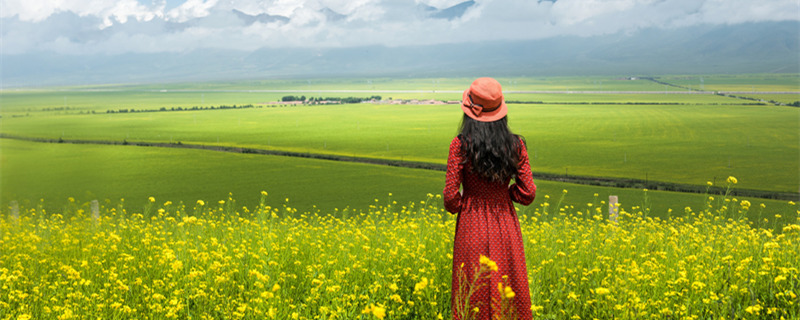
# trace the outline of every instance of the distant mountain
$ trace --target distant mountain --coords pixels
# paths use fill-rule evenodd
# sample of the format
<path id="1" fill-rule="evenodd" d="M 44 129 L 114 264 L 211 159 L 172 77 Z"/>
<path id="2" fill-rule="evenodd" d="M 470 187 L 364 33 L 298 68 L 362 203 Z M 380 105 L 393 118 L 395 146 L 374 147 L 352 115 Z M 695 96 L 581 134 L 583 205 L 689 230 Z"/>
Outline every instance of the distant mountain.
<path id="1" fill-rule="evenodd" d="M 418 3 L 416 6 L 416 10 L 424 16 L 430 18 L 451 20 L 459 18 L 465 13 L 467 9 L 475 5 L 475 1 L 469 0 L 470 1 L 465 1 L 449 7 L 441 9 L 422 3 Z"/>
<path id="2" fill-rule="evenodd" d="M 285 23 L 289 21 L 289 18 L 283 16 L 266 14 L 264 13 L 256 15 L 249 15 L 245 13 L 235 9 L 231 11 L 240 19 L 245 22 L 246 25 L 250 25 L 257 22 L 264 23 L 277 22 L 281 22 Z"/>
<path id="3" fill-rule="evenodd" d="M 475 5 L 475 1 L 465 1 L 450 7 L 443 9 L 439 10 L 435 10 L 431 12 L 430 17 L 451 20 L 461 17 L 466 11 L 466 10 Z"/>
<path id="4" fill-rule="evenodd" d="M 800 73 L 800 21 L 738 24 L 671 29 L 647 29 L 596 37 L 562 37 L 531 41 L 507 41 L 400 47 L 370 46 L 346 48 L 264 48 L 250 52 L 230 50 L 198 50 L 181 54 L 169 53 L 76 56 L 47 53 L 2 56 L 2 87 L 57 85 L 69 84 L 227 80 L 253 78 L 360 76 L 428 77 L 455 76 L 624 75 L 739 73 Z M 274 19 L 270 17 L 248 16 L 254 19 Z"/>

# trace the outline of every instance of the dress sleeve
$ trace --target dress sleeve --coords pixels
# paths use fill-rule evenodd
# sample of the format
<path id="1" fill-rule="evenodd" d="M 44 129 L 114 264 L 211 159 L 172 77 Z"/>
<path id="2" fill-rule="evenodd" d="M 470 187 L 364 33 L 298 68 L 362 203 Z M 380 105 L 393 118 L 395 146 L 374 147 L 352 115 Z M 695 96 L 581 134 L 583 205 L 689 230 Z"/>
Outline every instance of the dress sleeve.
<path id="1" fill-rule="evenodd" d="M 461 142 L 459 138 L 455 137 L 450 144 L 445 185 L 443 192 L 444 206 L 447 211 L 454 214 L 460 213 L 462 206 L 462 196 L 459 190 L 462 180 L 462 167 L 463 169 L 461 150 Z"/>
<path id="2" fill-rule="evenodd" d="M 515 180 L 515 183 L 509 187 L 509 194 L 512 200 L 523 205 L 528 205 L 533 202 L 536 194 L 536 186 L 533 179 L 526 146 L 522 140 L 520 142 L 520 150 L 518 170 Z"/>

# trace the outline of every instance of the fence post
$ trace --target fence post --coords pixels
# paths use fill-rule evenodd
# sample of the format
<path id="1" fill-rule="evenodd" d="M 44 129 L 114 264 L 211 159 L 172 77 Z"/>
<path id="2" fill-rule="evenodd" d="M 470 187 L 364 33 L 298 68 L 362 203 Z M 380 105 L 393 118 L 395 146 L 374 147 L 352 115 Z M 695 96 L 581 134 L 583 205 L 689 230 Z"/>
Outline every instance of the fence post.
<path id="1" fill-rule="evenodd" d="M 99 220 L 99 204 L 98 200 L 92 200 L 90 205 L 91 207 L 92 214 L 92 218 L 94 225 L 97 225 Z"/>
<path id="2" fill-rule="evenodd" d="M 12 223 L 13 222 L 15 224 L 19 222 L 19 206 L 17 201 L 15 200 L 14 200 L 10 202 Z"/>
<path id="3" fill-rule="evenodd" d="M 618 196 L 614 195 L 610 195 L 612 196 L 609 196 L 609 220 L 612 222 L 617 223 L 618 217 Z"/>

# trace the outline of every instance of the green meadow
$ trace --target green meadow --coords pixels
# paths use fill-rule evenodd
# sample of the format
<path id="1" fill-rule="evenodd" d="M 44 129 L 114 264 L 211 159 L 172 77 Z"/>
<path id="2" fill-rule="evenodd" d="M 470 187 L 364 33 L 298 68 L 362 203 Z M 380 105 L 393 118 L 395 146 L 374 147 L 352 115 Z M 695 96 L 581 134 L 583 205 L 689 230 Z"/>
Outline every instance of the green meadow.
<path id="1" fill-rule="evenodd" d="M 702 88 L 707 91 L 762 91 L 785 92 L 797 92 L 800 88 L 800 77 L 796 74 L 730 74 L 728 75 L 678 75 L 664 76 L 659 78 L 660 81 L 691 88 L 697 90 Z"/>
<path id="2" fill-rule="evenodd" d="M 800 109 L 788 107 L 736 105 L 571 105 L 522 104 L 510 106 L 509 123 L 513 130 L 527 139 L 530 154 L 536 171 L 557 174 L 625 178 L 703 185 L 708 181 L 717 182 L 731 175 L 740 177 L 742 189 L 797 192 L 798 188 L 799 125 Z M 55 139 L 169 142 L 232 146 L 437 163 L 445 163 L 449 142 L 456 133 L 462 113 L 457 105 L 402 105 L 357 104 L 351 105 L 281 107 L 226 110 L 100 114 L 35 115 L 3 119 L 3 134 Z"/>
<path id="3" fill-rule="evenodd" d="M 6 115 L 45 111 L 55 111 L 73 113 L 94 111 L 101 112 L 122 108 L 148 109 L 164 107 L 180 107 L 254 104 L 277 101 L 283 96 L 291 94 L 319 97 L 335 97 L 380 95 L 385 98 L 455 100 L 460 99 L 461 93 L 469 84 L 471 79 L 413 79 L 405 80 L 387 79 L 365 80 L 325 80 L 267 81 L 142 85 L 110 85 L 55 88 L 32 88 L 5 90 L 1 93 L 4 104 L 2 113 Z M 631 80 L 600 78 L 576 78 L 543 79 L 521 78 L 499 79 L 504 85 L 508 100 L 537 101 L 557 103 L 600 102 L 625 102 L 697 103 L 732 103 L 741 102 L 734 99 L 709 95 L 693 95 L 673 94 L 687 90 L 643 80 Z M 624 94 L 578 94 L 524 93 L 533 91 L 539 92 L 556 91 L 564 92 L 575 91 L 633 91 L 666 92 L 662 95 Z"/>
<path id="4" fill-rule="evenodd" d="M 418 105 L 356 104 L 320 106 L 278 106 L 269 103 L 287 95 L 325 97 L 364 97 L 379 95 L 386 98 L 458 100 L 471 79 L 339 79 L 277 80 L 176 84 L 137 84 L 8 90 L 1 92 L 0 129 L 1 134 L 50 139 L 164 142 L 258 148 L 272 150 L 436 163 L 445 163 L 449 141 L 456 135 L 462 113 L 458 105 Z M 594 177 L 627 178 L 704 186 L 708 182 L 721 187 L 728 175 L 739 178 L 737 188 L 796 193 L 800 187 L 800 108 L 750 104 L 754 101 L 714 95 L 674 93 L 683 89 L 638 79 L 591 77 L 501 78 L 508 100 L 537 103 L 510 103 L 509 122 L 513 130 L 526 138 L 534 173 L 564 174 Z M 411 202 L 442 191 L 443 173 L 434 171 L 306 159 L 194 150 L 98 145 L 46 144 L 0 138 L 0 195 L 4 204 L 13 199 L 32 202 L 43 200 L 57 209 L 66 198 L 141 201 L 151 196 L 166 201 L 192 203 L 199 199 L 226 199 L 231 192 L 242 206 L 253 206 L 263 189 L 270 193 L 272 201 L 285 201 L 302 210 L 360 208 L 388 201 Z M 651 207 L 657 216 L 665 216 L 670 208 L 679 213 L 686 206 L 703 205 L 704 195 L 575 185 L 539 180 L 540 193 L 560 198 L 562 189 L 570 190 L 563 203 L 577 206 L 618 193 L 624 203 L 640 203 Z M 729 90 L 749 82 L 758 90 L 789 91 L 797 76 L 778 75 L 765 81 L 766 74 L 736 77 L 704 76 L 704 85 Z M 111 113 L 123 109 L 149 110 L 206 107 L 254 105 L 246 109 Z M 523 93 L 529 91 L 670 91 L 663 93 Z M 671 76 L 658 79 L 684 85 L 698 78 Z M 767 204 L 767 211 L 785 205 L 785 201 L 751 200 Z"/>
<path id="5" fill-rule="evenodd" d="M 141 212 L 151 196 L 160 203 L 169 202 L 191 205 L 200 199 L 211 203 L 221 200 L 235 199 L 238 211 L 246 207 L 251 211 L 258 205 L 262 190 L 268 192 L 268 205 L 275 207 L 286 205 L 301 212 L 340 212 L 345 209 L 358 211 L 395 202 L 404 205 L 426 199 L 429 194 L 441 194 L 445 172 L 427 170 L 312 159 L 232 153 L 214 151 L 148 147 L 37 143 L 0 138 L 2 152 L 2 203 L 19 200 L 21 206 L 28 208 L 41 207 L 49 212 L 59 212 L 69 203 L 68 198 L 84 203 L 96 199 L 108 207 L 124 204 L 130 211 Z M 707 202 L 706 195 L 698 194 L 603 187 L 537 180 L 538 197 L 529 207 L 519 207 L 520 214 L 534 213 L 545 202 L 576 211 L 592 202 L 596 206 L 616 194 L 625 207 L 650 208 L 651 216 L 665 218 L 671 215 L 683 215 L 685 207 L 702 208 Z M 756 205 L 765 204 L 765 208 L 749 211 L 756 222 L 779 223 L 791 222 L 791 217 L 784 213 L 795 210 L 785 201 L 739 197 Z M 785 215 L 775 222 L 775 214 Z"/>
<path id="6" fill-rule="evenodd" d="M 738 96 L 766 101 L 774 101 L 780 103 L 787 104 L 791 104 L 800 101 L 800 95 L 784 94 L 738 94 Z"/>

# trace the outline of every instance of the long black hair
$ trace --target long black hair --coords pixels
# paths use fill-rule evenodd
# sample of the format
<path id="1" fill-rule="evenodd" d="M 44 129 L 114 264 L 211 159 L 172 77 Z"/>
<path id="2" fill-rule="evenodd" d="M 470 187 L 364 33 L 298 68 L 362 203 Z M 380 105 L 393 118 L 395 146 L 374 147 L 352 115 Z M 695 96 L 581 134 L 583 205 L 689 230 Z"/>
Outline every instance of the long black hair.
<path id="1" fill-rule="evenodd" d="M 459 139 L 461 140 L 461 151 L 464 156 L 464 163 L 471 162 L 471 171 L 491 181 L 504 181 L 515 176 L 518 168 L 521 137 L 512 133 L 508 126 L 506 117 L 490 122 L 483 122 L 475 120 L 464 114 L 460 127 Z"/>

